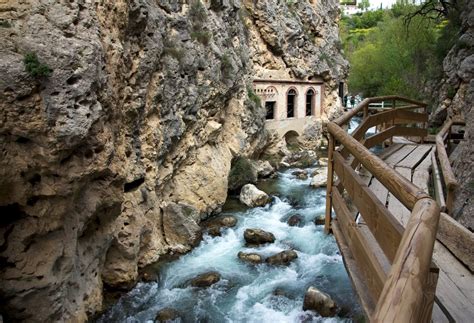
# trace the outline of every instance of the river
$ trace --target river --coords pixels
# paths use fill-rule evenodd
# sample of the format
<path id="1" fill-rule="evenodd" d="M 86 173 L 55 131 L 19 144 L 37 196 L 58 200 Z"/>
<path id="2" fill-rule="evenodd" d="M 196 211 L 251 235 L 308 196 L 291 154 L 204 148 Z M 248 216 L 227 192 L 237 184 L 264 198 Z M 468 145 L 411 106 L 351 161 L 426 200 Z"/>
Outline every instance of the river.
<path id="1" fill-rule="evenodd" d="M 361 310 L 354 293 L 333 235 L 324 235 L 323 226 L 314 224 L 314 218 L 324 214 L 325 206 L 325 189 L 313 189 L 309 187 L 310 179 L 301 180 L 292 175 L 292 168 L 279 172 L 278 178 L 261 182 L 258 186 L 273 196 L 273 202 L 263 207 L 245 209 L 234 198 L 230 198 L 221 214 L 235 216 L 238 220 L 237 226 L 223 230 L 221 237 L 212 237 L 206 234 L 201 244 L 191 252 L 161 267 L 158 282 L 139 283 L 133 290 L 122 296 L 97 322 L 143 322 L 152 321 L 160 309 L 172 307 L 181 314 L 182 322 L 348 322 L 360 317 Z M 302 310 L 304 293 L 310 284 L 331 295 L 340 308 L 336 318 L 323 318 L 315 313 Z M 298 258 L 287 267 L 271 266 L 266 264 L 252 265 L 244 263 L 236 257 L 238 252 L 257 252 L 266 257 L 291 248 L 297 251 Z M 256 248 L 246 248 L 243 234 L 246 228 L 260 228 L 273 233 L 277 242 Z M 223 278 L 208 289 L 189 288 L 188 281 L 198 274 L 209 271 L 218 271 Z M 299 214 L 303 219 L 301 226 L 289 226 L 286 221 L 292 214 Z M 309 174 L 316 168 L 307 168 Z"/>

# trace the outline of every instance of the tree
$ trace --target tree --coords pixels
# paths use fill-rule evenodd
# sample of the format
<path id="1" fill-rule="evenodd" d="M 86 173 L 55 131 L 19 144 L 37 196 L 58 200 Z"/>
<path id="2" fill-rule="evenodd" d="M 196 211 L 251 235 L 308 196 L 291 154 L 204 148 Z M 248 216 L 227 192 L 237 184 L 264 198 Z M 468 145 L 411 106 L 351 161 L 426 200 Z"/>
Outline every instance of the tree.
<path id="1" fill-rule="evenodd" d="M 358 8 L 364 11 L 368 11 L 366 10 L 370 7 L 370 3 L 369 0 L 361 0 L 358 4 Z"/>

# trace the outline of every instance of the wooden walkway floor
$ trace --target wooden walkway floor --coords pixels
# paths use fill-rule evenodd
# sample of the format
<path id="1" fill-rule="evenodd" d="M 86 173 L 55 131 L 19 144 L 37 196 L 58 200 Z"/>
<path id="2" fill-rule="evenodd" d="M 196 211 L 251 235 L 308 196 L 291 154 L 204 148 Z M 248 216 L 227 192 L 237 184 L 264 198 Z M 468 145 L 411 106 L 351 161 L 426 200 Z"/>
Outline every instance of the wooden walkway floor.
<path id="1" fill-rule="evenodd" d="M 436 292 L 436 297 L 432 317 L 433 322 L 474 322 L 474 275 L 440 242 L 436 240 L 433 255 L 433 262 L 440 268 Z M 433 145 L 425 144 L 419 145 L 411 143 L 406 140 L 400 143 L 395 143 L 378 155 L 383 160 L 403 176 L 427 192 L 430 179 L 431 155 L 434 149 Z M 405 227 L 411 212 L 399 201 L 375 178 L 362 168 L 359 173 L 377 197 L 401 223 Z M 390 266 L 381 249 L 376 255 L 387 275 Z M 358 223 L 361 228 L 365 226 L 363 218 L 359 216 Z M 368 236 L 368 240 L 374 239 L 368 229 L 363 231 Z"/>

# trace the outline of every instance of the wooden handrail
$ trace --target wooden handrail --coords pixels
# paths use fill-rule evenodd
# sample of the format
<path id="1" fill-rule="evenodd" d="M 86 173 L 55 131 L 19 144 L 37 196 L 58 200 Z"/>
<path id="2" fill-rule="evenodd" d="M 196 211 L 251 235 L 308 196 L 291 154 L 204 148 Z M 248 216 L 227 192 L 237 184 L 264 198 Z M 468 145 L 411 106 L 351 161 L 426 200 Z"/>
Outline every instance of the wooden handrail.
<path id="1" fill-rule="evenodd" d="M 412 209 L 418 200 L 424 198 L 429 197 L 425 192 L 417 187 L 397 172 L 375 155 L 370 152 L 365 146 L 350 136 L 341 128 L 337 124 L 330 122 L 327 126 L 328 130 L 332 136 L 344 145 L 354 157 L 386 187 L 392 192 L 398 200 L 408 208 Z"/>
<path id="2" fill-rule="evenodd" d="M 350 119 L 363 110 L 368 108 L 369 104 L 384 101 L 400 101 L 408 103 L 414 104 L 420 107 L 426 107 L 427 105 L 426 103 L 408 98 L 402 96 L 393 95 L 389 96 L 383 96 L 377 97 L 367 98 L 360 102 L 357 106 L 338 118 L 332 121 L 338 125 L 345 125 Z"/>
<path id="3" fill-rule="evenodd" d="M 428 322 L 431 318 L 431 313 L 427 313 L 423 310 L 424 296 L 423 292 L 426 287 L 430 269 L 431 261 L 440 213 L 437 203 L 430 198 L 424 198 L 417 201 L 414 207 L 402 238 L 397 254 L 386 283 L 377 304 L 375 312 L 372 318 L 373 322 Z M 422 315 L 430 315 L 427 317 Z"/>
<path id="4" fill-rule="evenodd" d="M 449 118 L 445 123 L 441 129 L 436 136 L 436 147 L 437 155 L 440 165 L 442 175 L 447 189 L 446 196 L 446 207 L 448 213 L 452 213 L 453 206 L 454 202 L 454 197 L 455 191 L 458 185 L 457 181 L 451 166 L 448 155 L 446 150 L 444 141 L 446 137 L 450 131 L 451 126 L 453 125 L 453 121 Z"/>
<path id="5" fill-rule="evenodd" d="M 356 272 L 351 272 L 351 277 L 357 286 L 361 286 L 359 276 L 362 274 L 372 301 L 368 301 L 366 296 L 362 296 L 365 311 L 372 321 L 379 322 L 430 322 L 437 280 L 437 273 L 432 271 L 431 260 L 440 213 L 439 207 L 430 196 L 396 171 L 367 149 L 397 135 L 425 137 L 427 133 L 426 126 L 427 121 L 426 104 L 413 100 L 397 96 L 367 98 L 355 108 L 327 125 L 331 146 L 328 155 L 329 159 L 326 213 L 326 230 L 330 229 L 332 205 L 337 216 L 334 225 L 335 234 L 345 241 L 341 250 L 349 250 L 349 257 L 358 263 Z M 412 212 L 405 230 L 380 200 L 375 195 L 354 169 L 359 163 L 381 183 L 394 196 Z M 415 104 L 401 107 L 384 110 L 370 116 L 368 108 L 369 103 L 384 100 L 397 100 Z M 358 128 L 350 135 L 342 128 L 350 119 L 363 110 L 364 118 Z M 362 216 L 365 225 L 359 228 L 342 195 L 343 190 L 347 192 L 346 198 L 350 198 L 352 204 Z M 365 139 L 365 134 L 368 129 L 383 124 L 382 131 Z M 386 278 L 380 269 L 391 264 L 390 275 Z M 402 125 L 412 123 L 423 124 L 425 128 L 407 127 Z M 335 171 L 339 179 L 337 186 L 333 186 L 332 178 Z M 375 256 L 381 249 L 386 257 L 386 261 Z M 423 108 L 423 113 L 408 111 L 414 108 Z M 343 147 L 335 151 L 336 142 L 340 143 Z M 363 230 L 371 230 L 367 237 Z M 347 158 L 351 154 L 353 160 Z"/>

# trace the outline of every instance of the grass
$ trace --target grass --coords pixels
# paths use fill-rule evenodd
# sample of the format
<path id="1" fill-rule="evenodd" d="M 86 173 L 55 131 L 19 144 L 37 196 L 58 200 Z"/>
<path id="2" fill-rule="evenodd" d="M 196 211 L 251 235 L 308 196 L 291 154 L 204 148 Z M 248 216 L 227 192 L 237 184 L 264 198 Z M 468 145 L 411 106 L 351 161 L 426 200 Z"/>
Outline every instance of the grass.
<path id="1" fill-rule="evenodd" d="M 33 77 L 37 78 L 50 76 L 53 71 L 49 66 L 40 62 L 36 54 L 37 53 L 27 53 L 24 57 L 23 61 L 25 66 L 25 70 Z"/>

